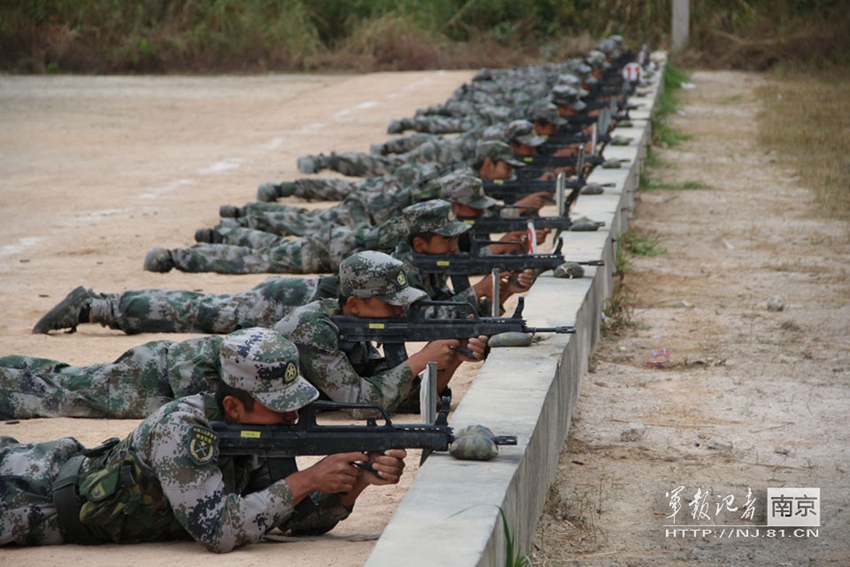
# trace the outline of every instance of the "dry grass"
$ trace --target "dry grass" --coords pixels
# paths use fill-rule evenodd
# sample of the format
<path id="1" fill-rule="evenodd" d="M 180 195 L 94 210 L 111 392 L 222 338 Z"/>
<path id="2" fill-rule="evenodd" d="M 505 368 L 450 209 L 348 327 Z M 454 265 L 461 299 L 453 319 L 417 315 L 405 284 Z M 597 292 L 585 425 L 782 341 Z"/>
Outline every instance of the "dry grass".
<path id="1" fill-rule="evenodd" d="M 817 205 L 824 214 L 837 218 L 850 219 L 850 69 L 835 68 L 827 72 L 807 72 L 792 71 L 776 72 L 774 81 L 757 91 L 764 107 L 759 116 L 759 141 L 767 148 L 775 150 L 797 170 L 803 183 L 814 191 Z"/>

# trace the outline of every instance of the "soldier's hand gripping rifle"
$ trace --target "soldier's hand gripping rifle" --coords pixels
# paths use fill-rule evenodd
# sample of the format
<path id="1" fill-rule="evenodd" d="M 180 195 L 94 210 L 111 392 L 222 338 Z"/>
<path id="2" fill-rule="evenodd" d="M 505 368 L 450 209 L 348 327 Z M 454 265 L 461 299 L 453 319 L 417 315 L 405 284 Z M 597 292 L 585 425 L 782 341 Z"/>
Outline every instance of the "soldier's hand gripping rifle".
<path id="1" fill-rule="evenodd" d="M 252 476 L 252 482 L 246 491 L 253 492 L 298 471 L 293 457 L 312 455 L 327 455 L 350 452 L 381 452 L 391 449 L 422 449 L 422 463 L 432 451 L 447 451 L 454 440 L 453 432 L 447 421 L 448 403 L 444 400 L 433 424 L 394 424 L 383 407 L 375 404 L 316 401 L 300 409 L 298 423 L 269 425 L 228 424 L 224 422 L 212 422 L 212 428 L 218 436 L 218 450 L 221 457 L 252 456 L 260 459 L 262 465 Z M 367 419 L 364 425 L 318 424 L 316 418 L 317 411 L 352 410 L 373 410 L 380 416 Z M 315 502 L 306 497 L 296 508 L 295 519 L 306 516 L 315 506 Z M 492 439 L 498 445 L 517 445 L 516 436 L 500 436 Z M 381 477 L 368 463 L 356 463 L 360 467 Z"/>
<path id="2" fill-rule="evenodd" d="M 483 335 L 488 337 L 506 332 L 529 333 L 575 333 L 575 326 L 537 327 L 528 327 L 522 316 L 524 305 L 524 298 L 519 296 L 517 308 L 511 317 L 479 317 L 471 304 L 464 302 L 434 301 L 425 300 L 416 302 L 409 307 L 407 317 L 378 319 L 347 316 L 335 316 L 331 319 L 337 327 L 340 340 L 354 342 L 374 342 L 382 345 L 388 364 L 393 367 L 408 359 L 404 346 L 405 342 L 427 342 L 446 339 L 469 339 Z M 433 307 L 449 308 L 459 318 L 432 318 L 426 316 L 426 312 Z M 464 352 L 465 356 L 470 357 L 468 352 Z"/>
<path id="3" fill-rule="evenodd" d="M 553 253 L 521 254 L 491 254 L 483 255 L 478 253 L 477 246 L 490 243 L 506 244 L 500 241 L 474 241 L 473 251 L 469 253 L 459 252 L 451 254 L 436 255 L 413 253 L 413 263 L 422 274 L 441 274 L 450 276 L 455 293 L 460 293 L 470 287 L 468 276 L 478 274 L 490 274 L 497 269 L 501 272 L 518 272 L 528 269 L 539 271 L 552 270 L 566 262 L 561 252 L 563 241 L 560 238 Z M 579 264 L 597 266 L 604 265 L 601 261 L 586 261 Z"/>
<path id="4" fill-rule="evenodd" d="M 560 232 L 569 229 L 572 223 L 568 213 L 580 194 L 580 189 L 574 188 L 565 198 L 562 193 L 555 193 L 558 206 L 558 215 L 552 216 L 540 216 L 536 208 L 529 207 L 524 211 L 522 207 L 512 206 L 495 206 L 488 209 L 490 216 L 469 218 L 465 217 L 458 217 L 459 220 L 472 226 L 471 232 L 476 237 L 488 236 L 493 233 L 504 233 L 526 230 L 529 222 L 533 223 L 535 229 L 554 229 Z"/>
<path id="5" fill-rule="evenodd" d="M 560 174 L 556 180 L 503 180 L 483 181 L 485 193 L 494 198 L 502 200 L 507 204 L 513 204 L 519 199 L 532 193 L 541 192 L 555 193 L 562 184 L 563 188 L 580 189 L 585 186 L 586 169 L 584 161 L 584 150 L 580 148 L 576 160 L 576 177 L 567 180 L 565 174 Z"/>

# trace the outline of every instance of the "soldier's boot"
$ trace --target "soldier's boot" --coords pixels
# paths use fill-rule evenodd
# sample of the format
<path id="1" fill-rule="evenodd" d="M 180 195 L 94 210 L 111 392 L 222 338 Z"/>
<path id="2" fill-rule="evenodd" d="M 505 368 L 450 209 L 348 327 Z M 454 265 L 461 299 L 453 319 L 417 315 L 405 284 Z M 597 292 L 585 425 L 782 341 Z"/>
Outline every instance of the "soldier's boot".
<path id="1" fill-rule="evenodd" d="M 321 166 L 323 155 L 317 156 L 308 155 L 298 158 L 297 163 L 298 171 L 304 174 L 311 174 L 319 172 L 322 168 Z"/>
<path id="2" fill-rule="evenodd" d="M 387 134 L 399 134 L 404 132 L 404 131 L 413 129 L 415 124 L 413 119 L 408 118 L 404 118 L 400 120 L 392 120 L 389 124 L 387 130 Z"/>
<path id="3" fill-rule="evenodd" d="M 175 266 L 170 250 L 162 248 L 153 248 L 146 256 L 144 262 L 144 269 L 147 271 L 158 272 L 163 273 L 168 272 Z"/>
<path id="4" fill-rule="evenodd" d="M 196 242 L 200 243 L 221 244 L 224 240 L 219 232 L 214 228 L 200 228 L 196 230 L 194 237 Z"/>
<path id="5" fill-rule="evenodd" d="M 75 333 L 77 325 L 81 322 L 81 313 L 84 309 L 87 321 L 92 300 L 101 296 L 81 285 L 70 292 L 66 297 L 47 312 L 36 324 L 32 330 L 32 334 L 46 334 L 52 330 L 68 329 L 68 333 Z"/>
<path id="6" fill-rule="evenodd" d="M 370 145 L 370 153 L 376 155 L 385 155 L 388 153 L 387 149 L 387 144 L 383 143 L 379 144 L 375 143 Z"/>
<path id="7" fill-rule="evenodd" d="M 257 199 L 261 202 L 274 202 L 279 198 L 291 196 L 295 194 L 296 186 L 294 182 L 284 182 L 277 184 L 268 182 L 260 185 L 257 191 Z"/>
<path id="8" fill-rule="evenodd" d="M 220 205 L 220 209 L 219 213 L 221 218 L 237 218 L 243 216 L 243 212 L 241 208 L 231 205 L 225 205 Z"/>

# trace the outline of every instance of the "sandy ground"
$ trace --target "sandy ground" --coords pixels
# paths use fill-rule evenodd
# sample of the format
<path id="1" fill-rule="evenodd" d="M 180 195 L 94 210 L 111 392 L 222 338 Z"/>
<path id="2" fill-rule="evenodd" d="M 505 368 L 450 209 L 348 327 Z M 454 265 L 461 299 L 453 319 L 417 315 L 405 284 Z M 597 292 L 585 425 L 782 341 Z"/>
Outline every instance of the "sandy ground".
<path id="1" fill-rule="evenodd" d="M 368 151 L 369 143 L 387 140 L 386 126 L 390 119 L 411 115 L 416 109 L 441 101 L 471 76 L 471 72 L 379 73 L 365 76 L 147 77 L 0 77 L 0 208 L 4 216 L 0 228 L 0 355 L 21 354 L 50 358 L 78 365 L 112 361 L 130 347 L 156 339 L 183 340 L 192 335 L 152 335 L 130 336 L 95 325 L 82 325 L 76 334 L 31 335 L 30 330 L 39 317 L 79 284 L 103 293 L 146 288 L 188 289 L 228 294 L 250 288 L 267 275 L 155 274 L 141 269 L 146 252 L 155 246 L 180 247 L 192 245 L 195 228 L 214 225 L 221 203 L 240 205 L 255 200 L 257 184 L 297 178 L 296 159 L 303 154 L 347 150 Z M 90 566 L 145 565 L 264 565 L 285 553 L 288 565 L 362 566 L 375 541 L 348 541 L 341 538 L 379 535 L 414 476 L 418 458 L 412 453 L 401 486 L 366 490 L 352 516 L 321 541 L 255 545 L 221 557 L 207 554 L 193 542 L 89 548 L 74 545 L 27 549 L 3 549 L 0 564 L 20 567 L 64 564 Z M 73 435 L 90 447 L 111 436 L 125 436 L 139 422 L 128 420 L 41 419 L 0 425 L 0 433 L 27 442 Z M 473 367 L 455 379 L 455 390 L 461 394 L 475 372 Z"/>
<path id="2" fill-rule="evenodd" d="M 828 220 L 813 209 L 807 182 L 757 145 L 754 117 L 759 108 L 755 90 L 765 78 L 749 74 L 716 72 L 693 74 L 694 90 L 681 90 L 684 107 L 670 124 L 694 138 L 675 148 L 654 151 L 669 167 L 652 170 L 650 176 L 669 183 L 701 181 L 707 189 L 642 191 L 638 194 L 632 229 L 655 238 L 664 255 L 635 257 L 623 281 L 633 307 L 634 329 L 602 341 L 581 388 L 577 414 L 561 457 L 558 477 L 537 530 L 533 554 L 537 566 L 626 567 L 680 565 L 850 565 L 850 279 L 847 272 L 850 247 L 847 223 Z M 820 527 L 816 537 L 808 531 L 754 529 L 765 524 L 766 488 L 820 487 Z M 658 350 L 667 348 L 671 360 L 661 369 L 647 364 Z M 670 532 L 666 525 L 700 525 L 699 533 Z M 755 499 L 753 519 L 743 519 L 749 488 Z M 684 486 L 675 518 L 670 492 Z M 644 430 L 640 439 L 625 442 L 621 436 L 632 429 Z M 770 298 L 784 307 L 779 312 L 767 309 Z M 694 517 L 704 503 L 705 516 Z"/>

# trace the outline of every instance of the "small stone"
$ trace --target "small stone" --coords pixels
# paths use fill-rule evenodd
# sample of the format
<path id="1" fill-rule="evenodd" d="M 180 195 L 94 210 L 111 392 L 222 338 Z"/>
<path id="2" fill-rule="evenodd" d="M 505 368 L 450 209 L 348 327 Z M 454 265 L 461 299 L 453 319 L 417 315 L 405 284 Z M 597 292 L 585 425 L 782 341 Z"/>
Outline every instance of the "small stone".
<path id="1" fill-rule="evenodd" d="M 722 452 L 730 451 L 733 447 L 732 443 L 724 441 L 714 440 L 707 445 L 708 449 L 714 450 Z"/>
<path id="2" fill-rule="evenodd" d="M 638 422 L 634 422 L 627 425 L 625 430 L 621 431 L 620 440 L 626 442 L 634 442 L 640 440 L 645 435 L 646 429 L 642 423 Z"/>
<path id="3" fill-rule="evenodd" d="M 770 297 L 767 301 L 767 310 L 770 312 L 778 312 L 783 311 L 785 306 L 783 300 L 779 297 Z"/>
<path id="4" fill-rule="evenodd" d="M 787 455 L 791 452 L 789 448 L 780 446 L 776 446 L 778 447 L 774 447 L 774 451 L 776 454 L 783 455 Z"/>

